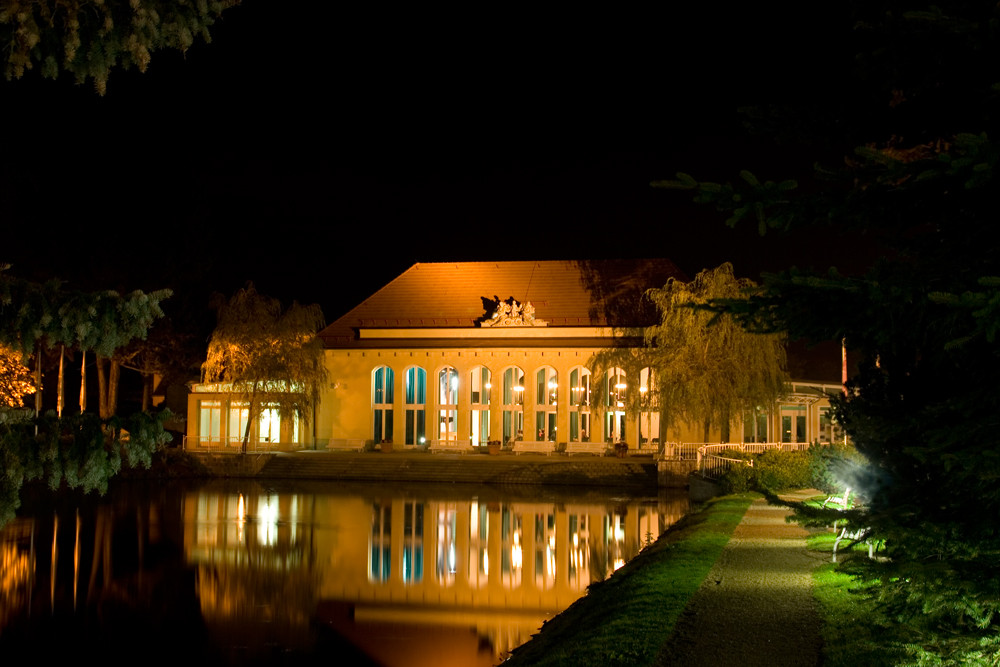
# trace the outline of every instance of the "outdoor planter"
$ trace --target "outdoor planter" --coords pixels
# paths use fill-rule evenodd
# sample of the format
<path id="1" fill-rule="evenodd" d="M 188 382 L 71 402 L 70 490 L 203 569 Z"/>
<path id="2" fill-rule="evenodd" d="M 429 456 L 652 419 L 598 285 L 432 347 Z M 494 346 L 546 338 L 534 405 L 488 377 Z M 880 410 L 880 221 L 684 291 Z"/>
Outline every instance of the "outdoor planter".
<path id="1" fill-rule="evenodd" d="M 616 456 L 620 458 L 623 458 L 627 456 L 628 448 L 628 444 L 625 442 L 619 442 L 614 444 L 614 448 Z"/>
<path id="2" fill-rule="evenodd" d="M 499 455 L 501 449 L 501 445 L 500 441 L 489 441 L 487 444 L 487 451 L 489 455 Z"/>
<path id="3" fill-rule="evenodd" d="M 392 452 L 393 444 L 391 440 L 387 441 L 388 440 L 382 440 L 380 447 L 382 452 Z"/>

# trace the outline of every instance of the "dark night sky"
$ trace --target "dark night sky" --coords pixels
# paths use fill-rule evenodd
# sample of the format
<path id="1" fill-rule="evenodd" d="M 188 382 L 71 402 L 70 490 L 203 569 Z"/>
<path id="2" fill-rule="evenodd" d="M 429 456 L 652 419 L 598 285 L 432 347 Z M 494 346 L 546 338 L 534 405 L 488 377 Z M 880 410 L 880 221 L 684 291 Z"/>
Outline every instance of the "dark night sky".
<path id="1" fill-rule="evenodd" d="M 173 288 L 195 307 L 203 307 L 212 291 L 228 293 L 248 280 L 284 301 L 319 302 L 330 321 L 416 261 L 667 256 L 690 274 L 730 259 L 741 276 L 810 263 L 825 266 L 846 261 L 829 239 L 758 238 L 754 229 L 731 231 L 711 209 L 693 206 L 685 194 L 651 189 L 648 182 L 684 170 L 704 179 L 731 179 L 744 167 L 764 178 L 784 178 L 810 165 L 812 158 L 749 139 L 739 127 L 739 105 L 822 91 L 828 20 L 775 4 L 769 9 L 665 6 L 656 12 L 548 12 L 499 6 L 459 10 L 324 7 L 332 3 L 268 3 L 245 0 L 214 27 L 212 45 L 198 44 L 185 54 L 156 53 L 147 73 L 115 72 L 102 99 L 86 85 L 34 78 L 0 83 L 6 118 L 0 164 L 1 261 L 14 263 L 13 274 L 30 278 L 61 277 L 80 287 Z"/>

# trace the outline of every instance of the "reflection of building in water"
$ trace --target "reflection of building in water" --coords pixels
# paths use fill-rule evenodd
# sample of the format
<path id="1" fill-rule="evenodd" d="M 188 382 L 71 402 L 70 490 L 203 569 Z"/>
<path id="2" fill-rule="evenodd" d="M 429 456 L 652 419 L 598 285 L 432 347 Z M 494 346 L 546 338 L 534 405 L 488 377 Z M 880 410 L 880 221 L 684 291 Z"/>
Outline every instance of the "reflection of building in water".
<path id="1" fill-rule="evenodd" d="M 428 628 L 465 628 L 492 644 L 492 660 L 527 640 L 543 622 L 577 599 L 591 582 L 603 579 L 683 514 L 687 500 L 613 505 L 433 500 L 388 497 L 228 495 L 200 492 L 187 498 L 185 550 L 191 560 L 203 565 L 201 583 L 202 605 L 205 616 L 239 614 L 246 605 L 304 604 L 297 614 L 271 609 L 272 615 L 288 619 L 313 613 L 319 604 L 348 604 L 352 611 L 338 622 L 337 630 L 387 664 L 395 664 L 384 642 L 377 642 L 368 630 L 389 623 L 406 623 Z M 273 600 L 254 586 L 275 586 Z"/>

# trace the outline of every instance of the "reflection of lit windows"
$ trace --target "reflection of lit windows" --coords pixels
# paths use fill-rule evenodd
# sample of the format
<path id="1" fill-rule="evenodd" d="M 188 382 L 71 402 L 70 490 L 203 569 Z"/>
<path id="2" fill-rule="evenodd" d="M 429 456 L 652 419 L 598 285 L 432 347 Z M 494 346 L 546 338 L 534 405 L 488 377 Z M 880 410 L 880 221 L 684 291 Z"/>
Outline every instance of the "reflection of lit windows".
<path id="1" fill-rule="evenodd" d="M 569 584 L 572 590 L 583 590 L 591 583 L 590 564 L 590 541 L 588 516 L 584 514 L 578 515 L 568 515 L 569 547 L 569 553 L 567 563 Z"/>
<path id="2" fill-rule="evenodd" d="M 393 441 L 393 392 L 394 374 L 391 368 L 383 366 L 378 368 L 373 372 L 372 379 L 373 394 L 372 398 L 373 412 L 373 439 L 376 444 L 384 441 Z"/>
<path id="3" fill-rule="evenodd" d="M 503 376 L 503 433 L 504 443 L 513 440 L 523 440 L 523 408 L 525 388 L 523 371 L 516 367 L 505 369 Z"/>
<path id="4" fill-rule="evenodd" d="M 523 559 L 521 542 L 522 538 L 522 516 L 512 512 L 509 506 L 503 508 L 501 519 L 501 577 L 503 585 L 507 588 L 515 588 L 521 585 L 522 563 Z"/>
<path id="5" fill-rule="evenodd" d="M 391 505 L 373 502 L 372 525 L 370 539 L 369 580 L 377 582 L 383 582 L 388 580 L 391 567 Z"/>
<path id="6" fill-rule="evenodd" d="M 489 569 L 488 548 L 489 514 L 487 506 L 474 501 L 470 504 L 470 516 L 469 583 L 474 587 L 482 587 L 487 584 Z"/>
<path id="7" fill-rule="evenodd" d="M 439 411 L 438 438 L 443 441 L 457 441 L 457 413 L 458 401 L 458 373 L 453 367 L 446 367 L 439 372 L 438 377 L 439 392 L 438 393 Z"/>
<path id="8" fill-rule="evenodd" d="M 469 383 L 471 407 L 470 420 L 470 436 L 472 444 L 486 445 L 490 438 L 490 418 L 489 409 L 491 389 L 491 375 L 489 369 L 481 366 L 471 370 Z"/>
<path id="9" fill-rule="evenodd" d="M 556 420 L 557 408 L 558 376 L 555 370 L 550 367 L 541 367 L 536 374 L 536 422 L 535 427 L 536 431 L 535 438 L 539 441 L 556 441 Z"/>
<path id="10" fill-rule="evenodd" d="M 604 517 L 604 526 L 605 558 L 609 568 L 604 577 L 608 576 L 614 571 L 623 566 L 625 561 L 625 515 L 613 512 Z"/>
<path id="11" fill-rule="evenodd" d="M 438 508 L 436 547 L 436 573 L 438 581 L 448 586 L 454 583 L 456 571 L 456 537 L 457 509 L 455 503 L 449 503 Z"/>
<path id="12" fill-rule="evenodd" d="M 591 391 L 591 372 L 583 367 L 576 367 L 570 371 L 569 379 L 570 385 L 570 404 L 569 408 L 570 426 L 570 435 L 569 440 L 573 442 L 589 442 L 591 433 L 590 423 Z"/>
<path id="13" fill-rule="evenodd" d="M 405 445 L 423 445 L 426 440 L 425 414 L 426 392 L 426 371 L 419 367 L 411 367 L 406 370 L 405 377 Z"/>
<path id="14" fill-rule="evenodd" d="M 555 549 L 555 514 L 535 514 L 535 579 L 536 587 L 540 589 L 548 589 L 554 587 L 556 570 Z"/>
<path id="15" fill-rule="evenodd" d="M 420 582 L 423 576 L 423 523 L 424 507 L 423 503 L 405 502 L 404 507 L 403 547 L 402 578 L 405 583 Z"/>
<path id="16" fill-rule="evenodd" d="M 278 496 L 274 495 L 259 498 L 256 512 L 257 538 L 258 544 L 265 546 L 275 546 L 277 537 L 279 512 L 278 500 Z"/>

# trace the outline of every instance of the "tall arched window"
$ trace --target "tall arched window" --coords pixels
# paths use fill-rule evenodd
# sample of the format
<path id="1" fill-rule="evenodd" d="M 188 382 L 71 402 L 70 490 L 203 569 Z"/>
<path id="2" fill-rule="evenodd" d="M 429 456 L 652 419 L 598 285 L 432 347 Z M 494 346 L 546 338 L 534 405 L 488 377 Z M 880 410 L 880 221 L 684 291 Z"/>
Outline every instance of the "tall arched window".
<path id="1" fill-rule="evenodd" d="M 654 370 L 649 366 L 641 370 L 639 385 L 640 399 L 639 411 L 639 446 L 659 445 L 659 413 L 657 408 L 656 377 Z"/>
<path id="2" fill-rule="evenodd" d="M 444 441 L 457 441 L 457 421 L 459 380 L 457 371 L 452 367 L 445 367 L 438 372 L 438 402 L 439 406 L 438 421 L 438 439 Z"/>
<path id="3" fill-rule="evenodd" d="M 606 373 L 605 380 L 605 405 L 604 434 L 605 440 L 617 442 L 623 440 L 625 431 L 626 397 L 627 384 L 625 372 L 620 368 L 613 368 Z"/>
<path id="4" fill-rule="evenodd" d="M 485 446 L 490 441 L 490 415 L 489 411 L 491 390 L 491 374 L 488 368 L 481 366 L 470 370 L 469 383 L 471 408 L 470 417 L 470 442 L 475 445 Z"/>
<path id="5" fill-rule="evenodd" d="M 373 438 L 374 442 L 391 441 L 393 437 L 393 400 L 394 374 L 392 369 L 387 366 L 382 366 L 375 369 L 372 374 Z"/>
<path id="6" fill-rule="evenodd" d="M 569 408 L 570 426 L 570 442 L 589 442 L 591 434 L 590 412 L 591 408 L 591 372 L 582 366 L 571 369 L 569 379 L 570 385 L 569 390 L 570 404 Z"/>
<path id="7" fill-rule="evenodd" d="M 411 367 L 406 370 L 404 391 L 405 405 L 405 445 L 423 445 L 426 441 L 426 371 L 419 367 Z"/>
<path id="8" fill-rule="evenodd" d="M 558 381 L 558 375 L 552 367 L 541 367 L 536 373 L 536 403 L 535 438 L 539 441 L 556 441 L 556 428 Z"/>
<path id="9" fill-rule="evenodd" d="M 516 440 L 523 440 L 523 407 L 525 386 L 523 371 L 517 367 L 512 367 L 504 370 L 503 381 L 503 434 L 504 442 Z"/>

